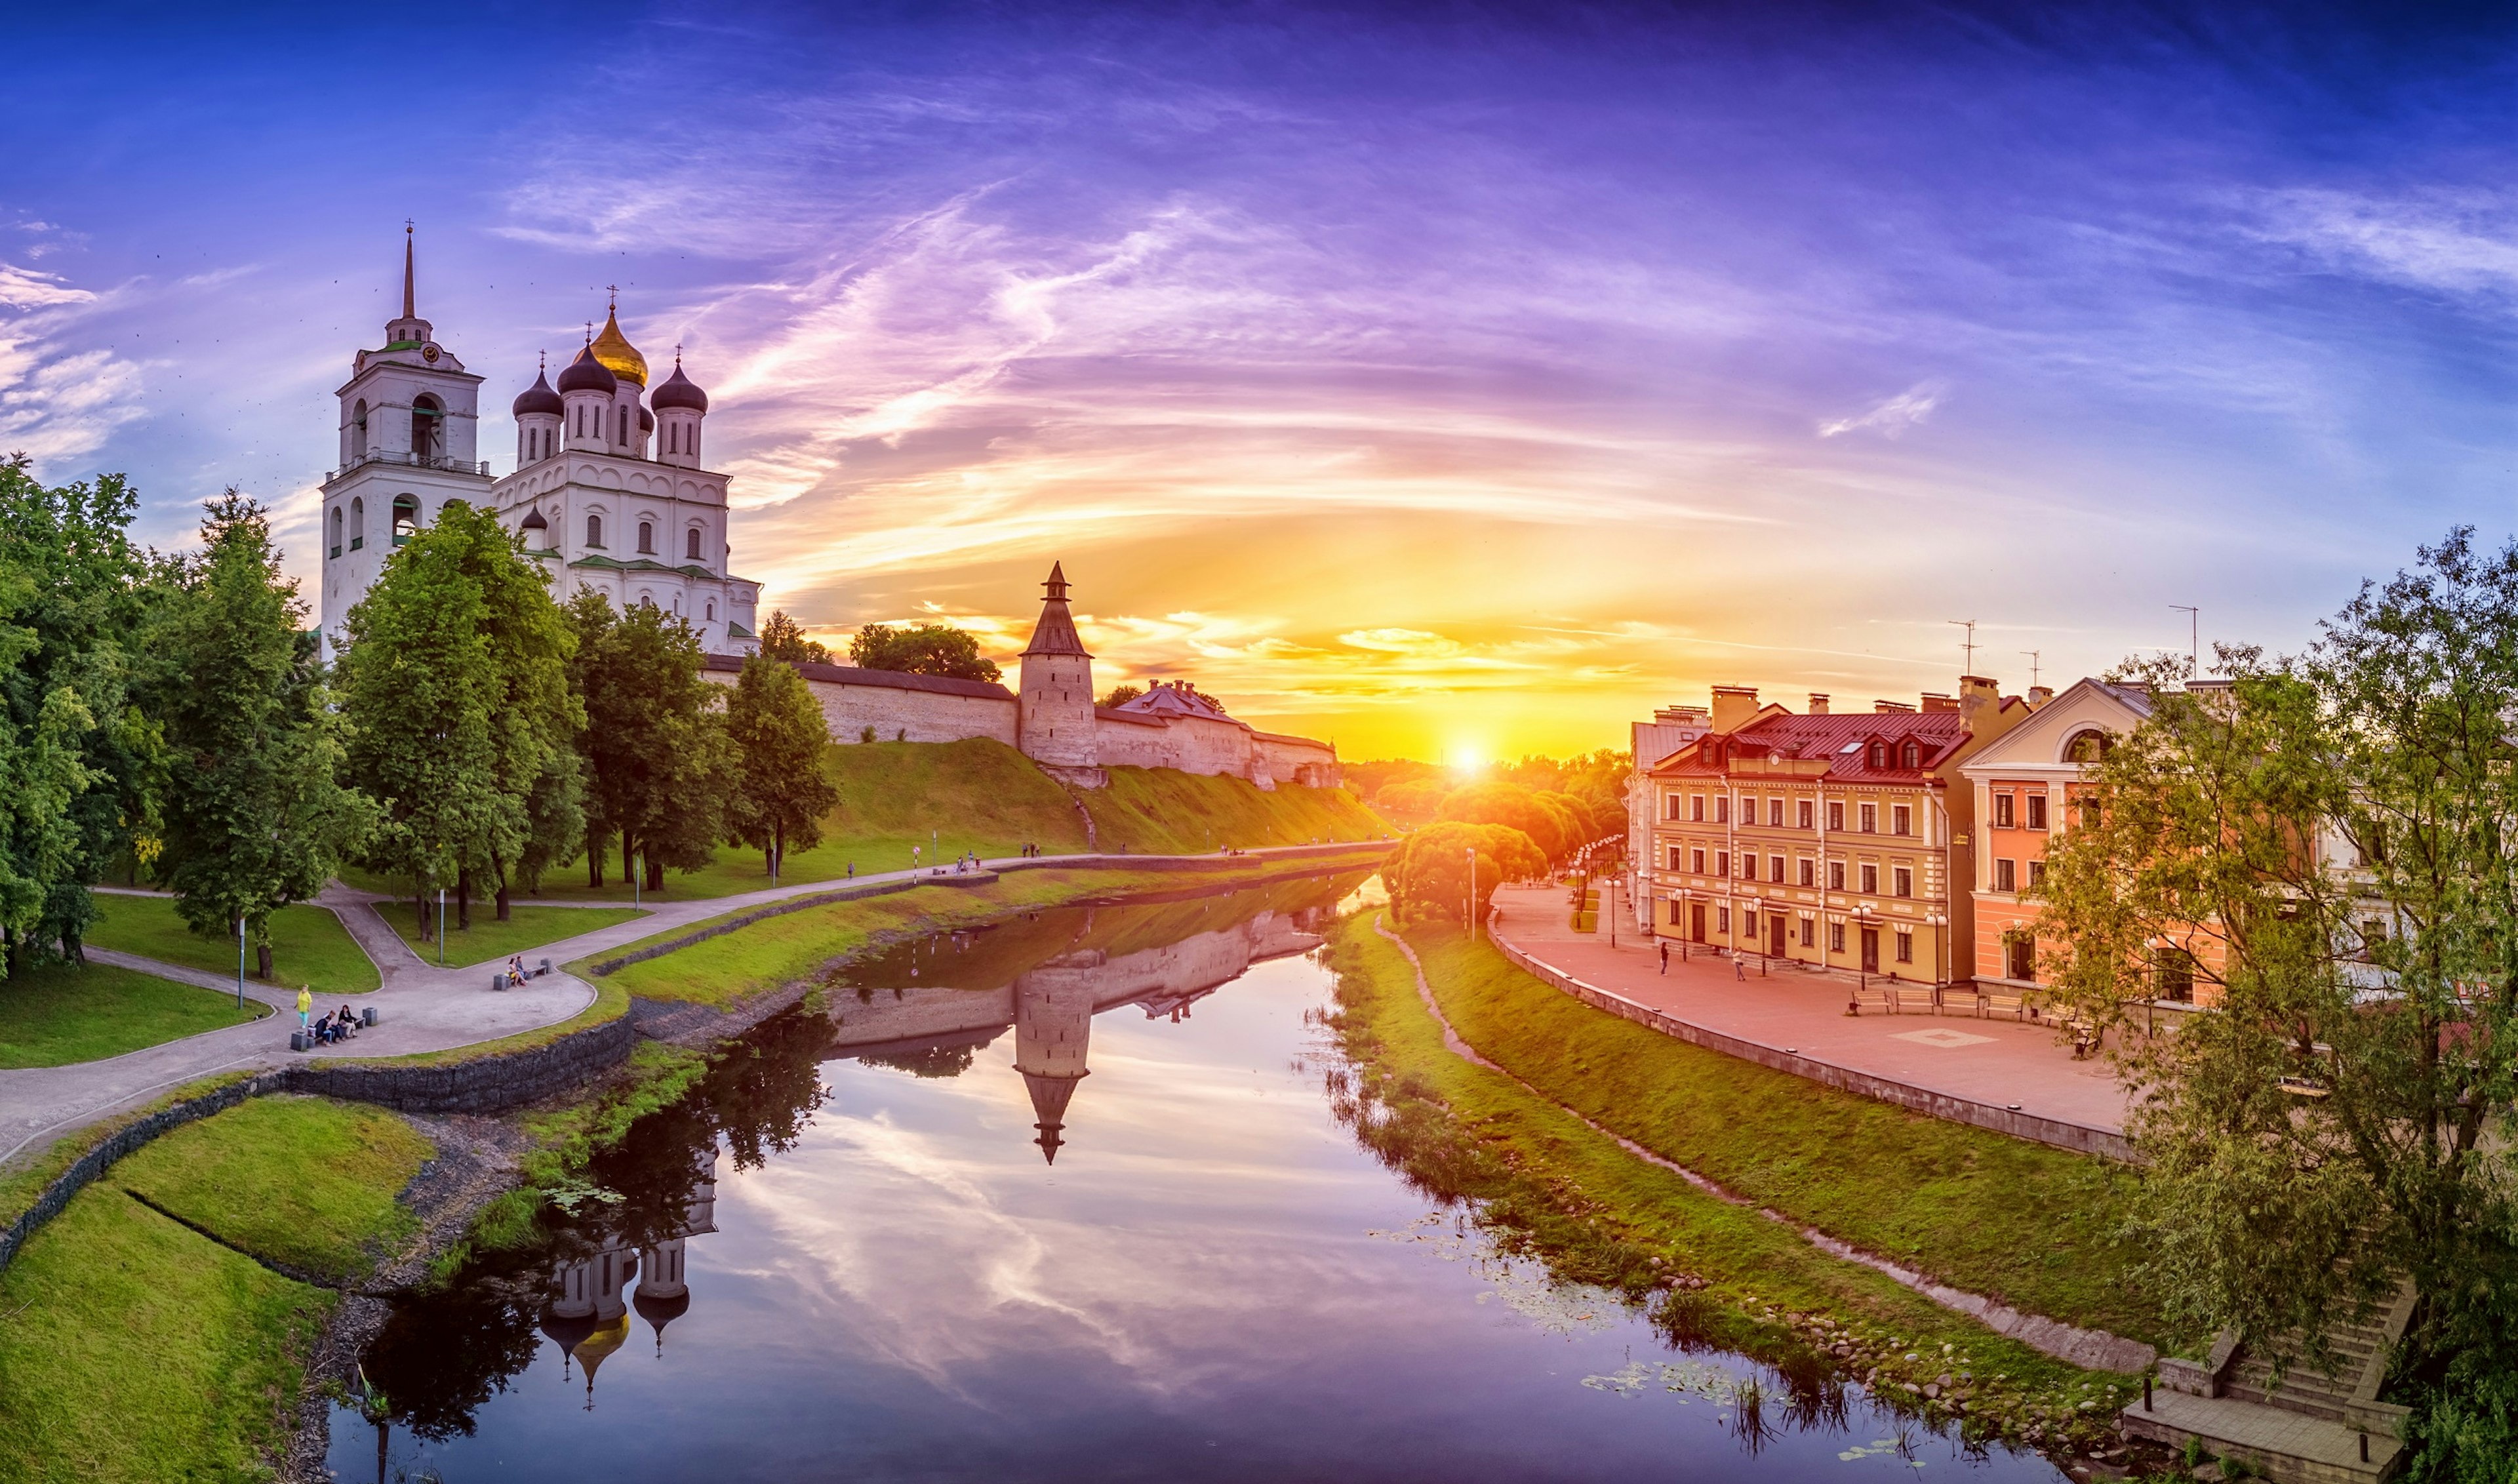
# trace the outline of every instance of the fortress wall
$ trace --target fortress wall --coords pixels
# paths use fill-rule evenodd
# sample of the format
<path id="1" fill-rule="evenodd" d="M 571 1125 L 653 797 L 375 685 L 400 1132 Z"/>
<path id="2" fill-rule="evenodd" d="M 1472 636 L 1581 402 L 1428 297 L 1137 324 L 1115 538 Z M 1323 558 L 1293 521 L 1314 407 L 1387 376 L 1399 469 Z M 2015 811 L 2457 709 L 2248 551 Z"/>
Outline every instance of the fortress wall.
<path id="1" fill-rule="evenodd" d="M 1333 787 L 1341 780 L 1334 748 L 1317 740 L 1261 732 L 1252 735 L 1264 765 L 1276 781 L 1296 783 L 1308 787 Z"/>
<path id="2" fill-rule="evenodd" d="M 805 683 L 821 709 L 831 739 L 843 743 L 862 741 L 865 727 L 871 726 L 880 741 L 950 742 L 978 736 L 1017 746 L 1016 703 L 1011 694 L 980 695 L 854 683 L 805 674 Z M 730 686 L 738 679 L 739 668 L 710 668 L 703 671 L 704 678 Z"/>
<path id="3" fill-rule="evenodd" d="M 1203 718 L 1174 718 L 1155 727 L 1104 716 L 1097 720 L 1097 744 L 1100 764 L 1105 766 L 1167 767 L 1198 774 L 1242 776 L 1267 784 L 1264 774 L 1253 774 L 1258 758 L 1249 729 L 1235 721 Z"/>

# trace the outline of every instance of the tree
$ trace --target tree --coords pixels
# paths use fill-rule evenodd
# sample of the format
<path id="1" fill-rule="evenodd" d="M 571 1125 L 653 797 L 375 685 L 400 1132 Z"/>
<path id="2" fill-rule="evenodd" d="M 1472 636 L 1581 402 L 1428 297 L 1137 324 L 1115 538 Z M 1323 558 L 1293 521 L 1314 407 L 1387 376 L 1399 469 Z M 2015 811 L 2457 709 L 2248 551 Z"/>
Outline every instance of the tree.
<path id="1" fill-rule="evenodd" d="M 2339 1311 L 2380 1299 L 2409 1277 L 2420 1300 L 2398 1372 L 2434 1386 L 2434 1401 L 2518 1367 L 2518 1166 L 2507 1135 L 2518 1052 L 2518 759 L 2508 734 L 2518 711 L 2518 547 L 2481 556 L 2461 530 L 2383 587 L 2366 587 L 2303 657 L 2270 662 L 2254 649 L 2221 649 L 2228 689 L 2181 690 L 2184 660 L 2127 668 L 2153 695 L 2152 715 L 2106 752 L 2049 851 L 2042 960 L 2066 1016 L 2118 1036 L 2117 1059 L 2136 1095 L 2130 1132 L 2144 1155 L 2151 1273 L 2174 1314 L 2200 1332 L 2227 1326 L 2257 1345 L 2325 1362 L 2324 1328 Z M 2142 1033 L 2163 958 L 2217 1002 L 2170 1036 Z M 2456 1419 L 2455 1436 L 2510 1438 L 2507 1417 Z"/>
<path id="2" fill-rule="evenodd" d="M 1462 787 L 1445 796 L 1438 817 L 1447 821 L 1501 824 L 1519 831 L 1537 845 L 1548 860 L 1560 860 L 1587 839 L 1583 824 L 1562 805 L 1522 785 L 1507 782 L 1485 782 Z"/>
<path id="3" fill-rule="evenodd" d="M 0 907 L 1 973 L 55 951 L 78 958 L 80 938 L 96 912 L 87 885 L 104 877 L 118 859 L 128 859 L 154 826 L 158 748 L 153 727 L 133 700 L 130 636 L 141 631 L 157 591 L 150 559 L 128 540 L 136 499 L 118 475 L 48 489 L 34 479 L 23 455 L 0 460 L 0 618 L 17 635 L 0 648 L 0 725 L 21 755 L 5 767 L 17 782 L 0 807 L 9 816 L 0 872 L 18 883 L 0 895 L 25 898 L 23 910 Z"/>
<path id="4" fill-rule="evenodd" d="M 202 554 L 191 563 L 150 635 L 154 674 L 149 692 L 166 736 L 165 827 L 159 876 L 174 888 L 178 913 L 196 934 L 225 937 L 241 920 L 265 981 L 275 975 L 269 918 L 279 907 L 316 895 L 371 828 L 373 803 L 337 781 L 343 758 L 339 720 L 329 707 L 316 639 L 299 629 L 306 615 L 294 583 L 282 578 L 265 510 L 232 489 L 205 506 Z"/>
<path id="5" fill-rule="evenodd" d="M 801 626 L 782 610 L 773 610 L 760 632 L 759 654 L 791 663 L 832 664 L 832 655 L 827 646 L 806 637 Z"/>
<path id="6" fill-rule="evenodd" d="M 897 628 L 878 624 L 865 626 L 852 637 L 849 648 L 850 663 L 861 668 L 986 681 L 998 681 L 1001 673 L 995 663 L 980 656 L 976 636 L 947 625 L 930 623 Z"/>
<path id="7" fill-rule="evenodd" d="M 1411 833 L 1383 863 L 1381 874 L 1403 920 L 1442 919 L 1458 922 L 1472 909 L 1482 922 L 1496 889 L 1507 880 L 1527 879 L 1546 872 L 1547 859 L 1527 834 L 1507 826 L 1452 821 L 1435 824 Z M 1475 903 L 1470 905 L 1470 852 L 1475 851 Z"/>
<path id="8" fill-rule="evenodd" d="M 1123 683 L 1114 686 L 1098 704 L 1104 708 L 1116 709 L 1145 694 L 1143 687 L 1132 684 Z"/>
<path id="9" fill-rule="evenodd" d="M 821 842 L 821 820 L 840 797 L 821 769 L 829 738 L 823 714 L 803 680 L 789 664 L 760 655 L 748 658 L 726 706 L 725 730 L 740 765 L 740 781 L 727 798 L 728 839 L 764 851 L 768 873 L 775 882 L 791 847 L 810 850 Z"/>
<path id="10" fill-rule="evenodd" d="M 1371 796 L 1374 807 L 1385 812 L 1414 818 L 1430 817 L 1436 813 L 1453 791 L 1451 787 L 1439 778 L 1427 777 L 1384 784 Z"/>
<path id="11" fill-rule="evenodd" d="M 740 764 L 726 737 L 720 708 L 721 688 L 702 678 L 703 656 L 696 633 L 685 621 L 642 602 L 617 613 L 599 591 L 580 590 L 566 611 L 579 642 L 574 677 L 586 715 L 579 745 L 588 780 L 587 848 L 591 881 L 600 886 L 600 853 L 608 837 L 618 835 L 625 871 L 632 857 L 643 859 L 648 890 L 662 890 L 665 869 L 697 869 L 710 863 L 723 829 L 726 799 L 740 787 Z"/>

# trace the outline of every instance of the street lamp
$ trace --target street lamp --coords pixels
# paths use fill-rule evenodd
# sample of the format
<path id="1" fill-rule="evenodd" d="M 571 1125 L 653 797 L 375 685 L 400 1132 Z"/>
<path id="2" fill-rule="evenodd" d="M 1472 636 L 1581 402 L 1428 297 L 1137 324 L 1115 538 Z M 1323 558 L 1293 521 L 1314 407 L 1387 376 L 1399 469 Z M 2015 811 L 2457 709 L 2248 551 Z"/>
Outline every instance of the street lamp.
<path id="1" fill-rule="evenodd" d="M 1467 864 L 1468 896 L 1464 906 L 1464 916 L 1467 920 L 1470 938 L 1474 941 L 1477 935 L 1477 928 L 1475 908 L 1476 893 L 1475 847 L 1463 847 Z"/>
<path id="2" fill-rule="evenodd" d="M 237 1009 L 242 1010 L 244 1002 L 245 958 L 246 948 L 245 935 L 246 919 L 240 914 L 237 921 L 237 931 L 239 950 L 237 981 Z"/>

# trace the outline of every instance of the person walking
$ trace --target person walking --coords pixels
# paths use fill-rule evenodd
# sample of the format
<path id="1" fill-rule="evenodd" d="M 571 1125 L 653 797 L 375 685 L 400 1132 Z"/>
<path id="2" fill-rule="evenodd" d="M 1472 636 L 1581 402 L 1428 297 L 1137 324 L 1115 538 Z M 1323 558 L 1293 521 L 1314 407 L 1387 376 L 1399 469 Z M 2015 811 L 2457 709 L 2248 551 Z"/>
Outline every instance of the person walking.
<path id="1" fill-rule="evenodd" d="M 1659 973 L 1666 977 L 1670 956 L 1668 940 L 1662 940 L 1659 944 Z"/>
<path id="2" fill-rule="evenodd" d="M 295 1008 L 300 1020 L 301 1034 L 311 1029 L 310 1021 L 312 1003 L 311 986 L 302 984 L 295 1001 Z"/>
<path id="3" fill-rule="evenodd" d="M 1736 948 L 1733 953 L 1733 960 L 1736 980 L 1744 982 L 1746 978 L 1744 962 Z"/>

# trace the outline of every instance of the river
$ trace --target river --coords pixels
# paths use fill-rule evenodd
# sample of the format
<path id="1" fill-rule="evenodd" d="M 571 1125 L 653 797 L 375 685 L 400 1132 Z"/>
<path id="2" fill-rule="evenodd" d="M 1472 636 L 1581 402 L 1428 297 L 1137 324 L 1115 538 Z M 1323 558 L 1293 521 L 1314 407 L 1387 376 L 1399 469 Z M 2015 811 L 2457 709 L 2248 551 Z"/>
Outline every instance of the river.
<path id="1" fill-rule="evenodd" d="M 1359 1145 L 1328 1092 L 1343 1066 L 1317 1014 L 1332 1003 L 1330 975 L 1306 952 L 1355 881 L 1347 876 L 1161 902 L 1063 908 L 908 944 L 832 974 L 825 1014 L 787 1013 L 759 1027 L 683 1104 L 643 1119 L 589 1170 L 591 1188 L 550 1248 L 480 1260 L 444 1292 L 401 1303 L 365 1364 L 391 1416 L 384 1427 L 336 1407 L 329 1462 L 343 1480 L 947 1480 L 1866 1478 L 2060 1479 L 2035 1454 L 1984 1453 L 1872 1406 L 1855 1385 L 1799 1383 L 1737 1355 L 1680 1350 L 1613 1293 L 1552 1283 L 1538 1261 L 1500 1254 L 1464 1211 L 1439 1209 Z"/>

